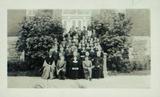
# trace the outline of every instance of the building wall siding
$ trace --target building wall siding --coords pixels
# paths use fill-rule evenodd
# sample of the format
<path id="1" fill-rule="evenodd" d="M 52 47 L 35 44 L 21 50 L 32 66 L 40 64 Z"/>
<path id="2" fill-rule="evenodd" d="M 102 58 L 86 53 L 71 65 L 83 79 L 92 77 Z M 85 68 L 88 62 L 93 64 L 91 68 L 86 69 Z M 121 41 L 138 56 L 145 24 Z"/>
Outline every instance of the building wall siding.
<path id="1" fill-rule="evenodd" d="M 126 12 L 127 16 L 130 18 L 132 23 L 133 23 L 132 28 L 130 33 L 132 34 L 130 35 L 137 36 L 150 36 L 150 10 L 148 9 L 127 9 Z"/>
<path id="2" fill-rule="evenodd" d="M 19 22 L 20 24 L 26 15 L 26 11 L 24 10 L 8 10 L 8 20 L 7 18 L 8 22 L 8 36 L 17 36 L 18 34 L 19 26 Z"/>
<path id="3" fill-rule="evenodd" d="M 16 43 L 18 39 L 18 37 L 12 36 L 13 37 L 8 37 L 8 60 L 19 60 L 20 54 L 20 52 L 17 52 L 16 49 Z"/>

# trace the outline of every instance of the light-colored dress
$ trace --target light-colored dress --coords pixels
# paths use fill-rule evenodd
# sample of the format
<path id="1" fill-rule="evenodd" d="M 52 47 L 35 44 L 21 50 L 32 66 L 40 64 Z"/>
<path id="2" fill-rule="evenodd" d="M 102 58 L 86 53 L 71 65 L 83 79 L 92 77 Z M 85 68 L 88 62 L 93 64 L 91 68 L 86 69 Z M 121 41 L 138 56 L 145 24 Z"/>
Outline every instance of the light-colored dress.
<path id="1" fill-rule="evenodd" d="M 58 76 L 60 72 L 64 72 L 65 74 L 66 70 L 66 61 L 64 61 L 58 60 L 56 68 L 57 70 L 57 74 Z"/>
<path id="2" fill-rule="evenodd" d="M 55 63 L 53 61 L 52 65 L 49 65 L 46 61 L 45 59 L 43 66 L 43 70 L 42 77 L 44 79 L 52 79 L 56 76 L 54 76 L 55 67 Z"/>

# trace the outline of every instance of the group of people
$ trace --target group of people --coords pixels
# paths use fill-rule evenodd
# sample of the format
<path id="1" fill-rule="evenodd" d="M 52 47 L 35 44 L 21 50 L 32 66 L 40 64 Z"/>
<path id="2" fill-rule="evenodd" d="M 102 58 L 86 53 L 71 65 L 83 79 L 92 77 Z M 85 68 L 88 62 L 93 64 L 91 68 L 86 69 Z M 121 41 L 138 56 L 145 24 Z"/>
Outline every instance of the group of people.
<path id="1" fill-rule="evenodd" d="M 64 33 L 63 38 L 64 39 L 60 42 L 58 42 L 56 38 L 54 41 L 54 44 L 52 48 L 49 51 L 48 55 L 44 61 L 43 66 L 42 78 L 47 79 L 52 79 L 56 78 L 63 79 L 67 78 L 72 79 L 78 79 L 85 78 L 90 80 L 93 78 L 102 78 L 104 77 L 103 72 L 103 53 L 102 49 L 100 45 L 99 39 L 95 36 L 94 32 L 89 30 L 88 31 L 86 27 L 83 27 L 83 30 L 80 30 L 77 26 L 76 28 L 72 27 L 68 33 Z"/>

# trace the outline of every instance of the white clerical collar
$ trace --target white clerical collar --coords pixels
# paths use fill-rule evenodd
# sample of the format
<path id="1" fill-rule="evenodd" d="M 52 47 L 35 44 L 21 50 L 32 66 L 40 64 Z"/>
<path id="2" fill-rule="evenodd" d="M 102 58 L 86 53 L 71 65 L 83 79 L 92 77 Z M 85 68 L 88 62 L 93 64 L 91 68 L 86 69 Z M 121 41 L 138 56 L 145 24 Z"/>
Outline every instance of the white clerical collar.
<path id="1" fill-rule="evenodd" d="M 77 56 L 76 58 L 75 56 L 73 62 L 75 63 L 79 62 L 77 60 Z"/>
<path id="2" fill-rule="evenodd" d="M 74 60 L 77 60 L 77 57 L 74 57 Z"/>

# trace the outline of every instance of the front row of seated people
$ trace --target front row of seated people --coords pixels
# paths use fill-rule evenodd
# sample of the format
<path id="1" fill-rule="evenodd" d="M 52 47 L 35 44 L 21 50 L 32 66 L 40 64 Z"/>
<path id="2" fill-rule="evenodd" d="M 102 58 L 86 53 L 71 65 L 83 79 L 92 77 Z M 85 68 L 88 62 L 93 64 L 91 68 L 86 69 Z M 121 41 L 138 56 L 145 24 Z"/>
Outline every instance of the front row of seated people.
<path id="1" fill-rule="evenodd" d="M 42 78 L 47 79 L 52 79 L 56 78 L 63 79 L 68 78 L 72 79 L 76 79 L 83 78 L 91 80 L 93 78 L 103 78 L 103 58 L 101 56 L 101 52 L 97 52 L 96 58 L 91 60 L 89 56 L 89 52 L 87 52 L 85 53 L 85 57 L 82 61 L 80 58 L 79 59 L 76 52 L 73 52 L 73 57 L 69 60 L 65 60 L 65 59 L 64 55 L 60 53 L 59 56 L 59 58 L 56 64 L 54 60 L 52 63 L 53 64 L 48 64 L 47 59 L 44 61 L 43 68 Z M 67 63 L 66 61 L 68 61 L 68 65 Z"/>

